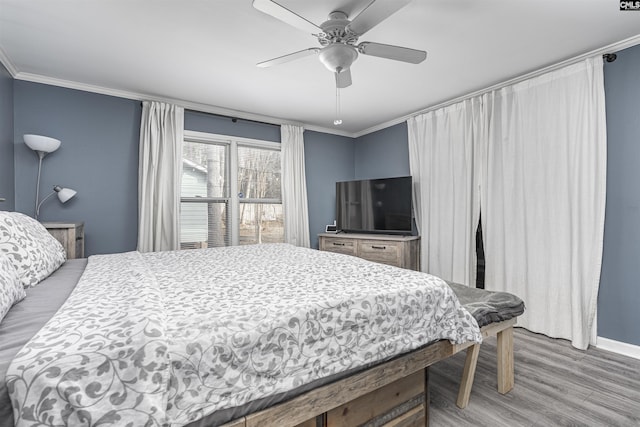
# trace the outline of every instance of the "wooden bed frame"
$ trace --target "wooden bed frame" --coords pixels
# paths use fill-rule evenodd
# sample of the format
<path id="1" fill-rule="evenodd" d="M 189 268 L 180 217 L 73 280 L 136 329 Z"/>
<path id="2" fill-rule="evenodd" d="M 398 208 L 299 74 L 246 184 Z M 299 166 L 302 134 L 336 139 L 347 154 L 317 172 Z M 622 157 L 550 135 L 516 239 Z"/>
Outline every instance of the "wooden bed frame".
<path id="1" fill-rule="evenodd" d="M 468 403 L 475 373 L 480 344 L 468 343 L 453 345 L 448 340 L 443 340 L 337 381 L 306 392 L 290 400 L 251 414 L 226 424 L 221 427 L 315 427 L 354 426 L 375 420 L 377 425 L 388 427 L 428 426 L 429 411 L 428 366 L 466 349 L 467 353 L 457 403 L 463 409 Z M 481 329 L 483 337 L 497 335 L 497 373 L 498 391 L 504 395 L 514 387 L 513 325 L 517 322 L 513 319 L 487 325 Z"/>

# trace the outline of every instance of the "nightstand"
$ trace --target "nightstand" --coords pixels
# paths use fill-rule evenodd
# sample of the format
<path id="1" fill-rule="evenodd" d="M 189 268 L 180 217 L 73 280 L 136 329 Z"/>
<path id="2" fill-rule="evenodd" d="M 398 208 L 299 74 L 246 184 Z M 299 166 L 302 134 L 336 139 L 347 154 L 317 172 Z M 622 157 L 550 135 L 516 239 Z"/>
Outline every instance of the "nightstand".
<path id="1" fill-rule="evenodd" d="M 43 226 L 47 229 L 52 236 L 61 243 L 65 250 L 67 255 L 67 259 L 84 258 L 84 222 L 42 222 Z"/>

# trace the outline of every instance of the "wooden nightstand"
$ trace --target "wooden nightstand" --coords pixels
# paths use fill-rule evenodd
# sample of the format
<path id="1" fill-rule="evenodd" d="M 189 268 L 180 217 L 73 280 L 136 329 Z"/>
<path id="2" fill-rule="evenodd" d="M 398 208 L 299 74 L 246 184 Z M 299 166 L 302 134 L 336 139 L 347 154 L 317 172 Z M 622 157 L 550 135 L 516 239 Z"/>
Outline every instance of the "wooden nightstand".
<path id="1" fill-rule="evenodd" d="M 67 259 L 84 258 L 84 222 L 44 222 L 43 225 L 50 233 L 55 238 L 63 245 L 67 255 Z"/>

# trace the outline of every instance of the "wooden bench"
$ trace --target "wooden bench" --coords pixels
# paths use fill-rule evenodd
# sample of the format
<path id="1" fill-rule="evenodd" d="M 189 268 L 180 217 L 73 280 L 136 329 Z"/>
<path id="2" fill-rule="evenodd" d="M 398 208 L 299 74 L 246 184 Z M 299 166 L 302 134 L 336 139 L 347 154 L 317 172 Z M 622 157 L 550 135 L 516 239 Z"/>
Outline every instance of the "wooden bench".
<path id="1" fill-rule="evenodd" d="M 512 318 L 498 323 L 492 323 L 481 328 L 483 339 L 492 336 L 497 336 L 497 389 L 502 394 L 508 393 L 514 386 L 515 379 L 514 374 L 513 331 L 513 327 L 516 322 L 516 318 Z M 466 348 L 467 352 L 459 391 L 456 404 L 461 408 L 465 408 L 468 404 L 475 374 L 478 357 L 481 344 L 457 345 L 459 351 Z"/>

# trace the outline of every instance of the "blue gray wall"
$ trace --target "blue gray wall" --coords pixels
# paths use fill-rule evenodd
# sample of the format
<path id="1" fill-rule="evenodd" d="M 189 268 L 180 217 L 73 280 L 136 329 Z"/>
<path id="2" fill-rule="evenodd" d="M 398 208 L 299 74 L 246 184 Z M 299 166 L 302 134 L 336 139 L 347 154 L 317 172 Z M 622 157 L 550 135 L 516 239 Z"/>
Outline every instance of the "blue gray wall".
<path id="1" fill-rule="evenodd" d="M 45 157 L 41 182 L 41 195 L 46 195 L 55 183 L 78 190 L 78 196 L 63 205 L 53 198 L 43 205 L 40 214 L 41 221 L 85 221 L 86 255 L 127 251 L 136 249 L 137 233 L 137 178 L 139 127 L 141 111 L 141 102 L 24 81 L 11 82 L 10 75 L 8 82 L 15 92 L 11 123 L 16 123 L 3 149 L 10 148 L 7 164 L 18 166 L 9 176 L 12 181 L 10 187 L 13 193 L 13 177 L 19 183 L 15 187 L 15 210 L 32 215 L 34 211 L 37 162 L 37 156 L 23 144 L 22 134 L 33 133 L 54 137 L 62 141 L 61 148 Z M 328 134 L 305 131 L 307 179 L 312 244 L 317 248 L 317 233 L 324 231 L 324 226 L 334 220 L 335 180 L 353 179 L 354 157 L 352 139 Z M 280 130 L 278 126 L 243 120 L 232 122 L 231 118 L 190 111 L 185 111 L 185 129 L 280 142 Z"/>
<path id="2" fill-rule="evenodd" d="M 355 140 L 355 155 L 354 170 L 356 179 L 367 179 L 406 176 L 410 175 L 409 166 L 408 137 L 408 132 L 406 122 L 404 122 L 360 137 Z"/>
<path id="3" fill-rule="evenodd" d="M 47 85 L 16 80 L 14 84 L 14 103 L 15 209 L 30 215 L 34 214 L 37 167 L 37 155 L 23 143 L 22 134 L 33 133 L 61 139 L 61 147 L 44 158 L 41 182 L 41 198 L 50 193 L 54 184 L 75 189 L 79 194 L 63 205 L 56 198 L 52 198 L 42 205 L 40 216 L 41 221 L 85 221 L 85 255 L 135 250 L 137 241 L 137 191 L 138 145 L 141 110 L 141 102 Z"/>
<path id="4" fill-rule="evenodd" d="M 640 85 L 638 79 L 640 75 L 640 46 L 636 46 L 617 53 L 618 59 L 612 63 L 605 63 L 605 84 L 607 115 L 608 159 L 607 174 L 607 196 L 603 258 L 601 280 L 598 304 L 598 335 L 603 337 L 640 346 L 640 163 Z"/>
<path id="5" fill-rule="evenodd" d="M 14 210 L 15 189 L 14 188 L 14 155 L 13 132 L 13 80 L 10 74 L 0 62 L 0 198 L 6 198 L 5 202 L 0 202 L 0 210 Z"/>
<path id="6" fill-rule="evenodd" d="M 306 174 L 309 215 L 311 247 L 318 248 L 318 241 L 317 234 L 325 231 L 325 225 L 332 224 L 335 219 L 335 182 L 354 179 L 354 164 L 355 156 L 353 138 L 343 137 L 305 130 L 304 136 L 305 142 L 305 170 Z"/>

